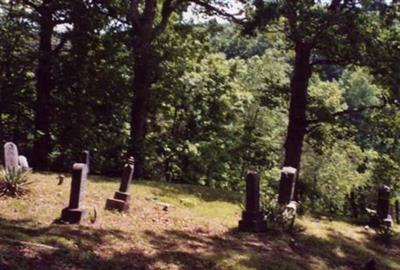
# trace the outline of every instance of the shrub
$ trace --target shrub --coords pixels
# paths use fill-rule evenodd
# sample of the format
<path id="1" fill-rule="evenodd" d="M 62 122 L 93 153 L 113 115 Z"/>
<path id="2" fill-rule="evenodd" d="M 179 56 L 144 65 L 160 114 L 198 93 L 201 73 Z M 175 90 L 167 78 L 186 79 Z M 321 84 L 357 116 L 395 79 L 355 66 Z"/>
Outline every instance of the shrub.
<path id="1" fill-rule="evenodd" d="M 29 181 L 28 177 L 30 173 L 30 170 L 23 169 L 17 168 L 6 168 L 0 167 L 0 196 L 6 196 L 17 197 L 23 195 L 29 191 L 28 187 L 32 182 Z"/>

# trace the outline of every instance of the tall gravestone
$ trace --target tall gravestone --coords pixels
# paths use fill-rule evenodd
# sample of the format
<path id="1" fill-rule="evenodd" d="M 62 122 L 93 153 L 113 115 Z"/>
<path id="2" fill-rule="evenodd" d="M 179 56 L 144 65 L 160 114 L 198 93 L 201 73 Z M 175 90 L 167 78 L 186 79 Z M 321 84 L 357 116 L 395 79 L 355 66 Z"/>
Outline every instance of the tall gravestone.
<path id="1" fill-rule="evenodd" d="M 246 207 L 242 214 L 242 220 L 239 221 L 239 231 L 248 232 L 265 232 L 267 229 L 267 225 L 264 219 L 264 215 L 260 208 L 260 179 L 259 175 L 255 172 L 249 172 L 246 177 Z"/>
<path id="2" fill-rule="evenodd" d="M 297 171 L 295 168 L 291 167 L 284 167 L 281 171 L 281 179 L 279 189 L 278 203 L 282 205 L 286 205 L 290 203 L 293 199 L 294 197 L 295 187 L 296 175 Z"/>
<path id="3" fill-rule="evenodd" d="M 7 142 L 4 146 L 4 158 L 5 168 L 10 169 L 14 169 L 18 168 L 19 164 L 18 159 L 18 150 L 17 146 L 13 143 L 11 142 Z"/>
<path id="4" fill-rule="evenodd" d="M 86 150 L 84 150 L 83 152 L 82 150 L 81 157 L 81 163 L 83 163 L 87 165 L 87 172 L 89 175 L 90 171 L 90 151 Z"/>
<path id="5" fill-rule="evenodd" d="M 134 158 L 130 157 L 124 167 L 120 185 L 119 190 L 120 191 L 115 192 L 114 197 L 114 198 L 107 199 L 105 209 L 109 210 L 125 211 L 124 212 L 128 211 L 130 203 L 130 195 L 128 192 L 129 186 L 132 180 L 133 175 L 134 171 Z"/>
<path id="6" fill-rule="evenodd" d="M 62 210 L 61 216 L 61 220 L 72 224 L 79 223 L 86 214 L 86 209 L 84 209 L 83 203 L 85 187 L 86 182 L 87 178 L 87 165 L 82 163 L 74 163 L 72 171 L 72 177 L 70 197 L 69 203 L 68 207 Z"/>
<path id="7" fill-rule="evenodd" d="M 389 187 L 385 185 L 381 185 L 378 190 L 377 212 L 377 215 L 379 219 L 383 220 L 387 218 L 388 218 L 389 214 L 390 200 L 390 191 L 391 191 Z"/>

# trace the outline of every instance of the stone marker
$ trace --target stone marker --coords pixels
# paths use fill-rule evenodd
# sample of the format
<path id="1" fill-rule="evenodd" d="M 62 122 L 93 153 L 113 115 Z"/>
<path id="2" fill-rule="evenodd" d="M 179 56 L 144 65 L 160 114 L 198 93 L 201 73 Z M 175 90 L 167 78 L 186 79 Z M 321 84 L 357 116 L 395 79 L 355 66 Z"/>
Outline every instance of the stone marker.
<path id="1" fill-rule="evenodd" d="M 124 211 L 124 212 L 128 211 L 130 203 L 130 195 L 128 192 L 129 186 L 132 180 L 133 175 L 134 171 L 134 158 L 130 157 L 124 167 L 120 185 L 119 190 L 120 191 L 115 192 L 114 197 L 114 198 L 107 199 L 105 209 L 109 210 L 113 210 Z"/>
<path id="2" fill-rule="evenodd" d="M 27 171 L 25 170 L 29 170 L 29 165 L 26 157 L 21 155 L 21 156 L 18 157 L 18 161 L 19 165 L 21 168 L 21 169 Z"/>
<path id="3" fill-rule="evenodd" d="M 390 191 L 391 191 L 389 187 L 385 185 L 381 185 L 378 190 L 377 212 L 377 215 L 379 219 L 383 220 L 387 218 L 388 218 L 389 214 L 390 200 Z"/>
<path id="4" fill-rule="evenodd" d="M 282 205 L 286 205 L 293 201 L 294 196 L 295 188 L 296 175 L 297 171 L 295 168 L 291 167 L 284 167 L 281 171 L 281 179 L 279 189 L 278 203 Z"/>
<path id="5" fill-rule="evenodd" d="M 17 146 L 13 143 L 11 142 L 7 142 L 4 146 L 4 156 L 5 168 L 10 169 L 18 168 L 18 150 Z"/>
<path id="6" fill-rule="evenodd" d="M 255 172 L 248 172 L 246 179 L 246 207 L 242 214 L 242 220 L 239 221 L 239 231 L 248 232 L 265 232 L 267 228 L 267 225 L 264 219 L 264 214 L 260 210 L 260 179 L 259 175 Z"/>
<path id="7" fill-rule="evenodd" d="M 83 208 L 83 202 L 85 187 L 85 183 L 87 179 L 87 165 L 82 163 L 76 163 L 73 165 L 72 174 L 71 190 L 70 197 L 69 206 L 62 210 L 61 216 L 61 220 L 72 224 L 76 223 L 80 223 L 80 222 L 86 213 L 86 209 Z"/>
<path id="8" fill-rule="evenodd" d="M 84 150 L 83 152 L 82 150 L 81 157 L 81 163 L 83 163 L 87 165 L 87 174 L 91 173 L 90 172 L 90 151 L 86 150 Z"/>

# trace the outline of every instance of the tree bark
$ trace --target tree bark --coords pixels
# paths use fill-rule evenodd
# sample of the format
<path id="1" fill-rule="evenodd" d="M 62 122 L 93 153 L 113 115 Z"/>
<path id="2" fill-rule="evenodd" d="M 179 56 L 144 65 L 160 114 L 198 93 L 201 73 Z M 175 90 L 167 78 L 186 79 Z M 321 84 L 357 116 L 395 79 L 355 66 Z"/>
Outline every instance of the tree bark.
<path id="1" fill-rule="evenodd" d="M 50 104 L 51 92 L 53 88 L 52 71 L 52 36 L 54 28 L 54 23 L 52 19 L 52 10 L 50 6 L 49 7 L 51 0 L 48 0 L 43 2 L 39 9 L 40 16 L 39 23 L 40 27 L 39 38 L 39 58 L 36 76 L 36 84 L 37 92 L 35 114 L 35 119 L 34 119 L 36 131 L 33 149 L 32 163 L 35 168 L 40 169 L 47 169 L 49 164 L 48 156 L 51 151 L 50 130 L 51 102 Z"/>
<path id="2" fill-rule="evenodd" d="M 75 138 L 70 138 L 69 142 L 74 158 L 79 158 L 83 150 L 90 149 L 90 140 L 87 139 L 92 133 L 93 123 L 90 116 L 93 112 L 92 110 L 90 93 L 91 89 L 90 84 L 91 82 L 89 78 L 91 77 L 90 68 L 89 55 L 93 41 L 92 35 L 94 30 L 89 21 L 94 17 L 91 17 L 90 10 L 86 5 L 86 1 L 80 0 L 72 3 L 70 19 L 73 26 L 72 32 L 70 34 L 69 39 L 71 44 L 70 53 L 71 58 L 70 69 L 70 82 L 69 86 L 71 93 L 71 100 L 73 100 L 73 112 L 71 116 L 74 120 Z"/>
<path id="3" fill-rule="evenodd" d="M 151 44 L 149 40 L 145 40 L 134 40 L 134 72 L 133 91 L 134 95 L 132 103 L 131 116 L 131 129 L 132 151 L 135 158 L 135 178 L 142 178 L 145 176 L 144 165 L 145 140 L 148 115 L 148 106 L 150 95 L 150 90 L 156 66 L 152 60 L 153 56 Z"/>
<path id="4" fill-rule="evenodd" d="M 291 96 L 289 108 L 289 122 L 286 140 L 284 147 L 284 158 L 283 167 L 291 167 L 296 168 L 298 173 L 300 165 L 303 143 L 306 132 L 307 124 L 306 114 L 307 106 L 307 99 L 308 85 L 312 70 L 312 67 L 310 63 L 310 59 L 312 46 L 301 42 L 296 42 L 295 51 L 295 61 L 293 75 L 290 86 Z M 293 199 L 289 194 L 282 194 L 286 191 L 291 190 L 291 188 L 281 188 L 279 194 L 279 198 L 287 198 L 279 200 L 287 202 Z M 281 187 L 287 184 L 284 177 L 281 177 L 280 182 Z"/>

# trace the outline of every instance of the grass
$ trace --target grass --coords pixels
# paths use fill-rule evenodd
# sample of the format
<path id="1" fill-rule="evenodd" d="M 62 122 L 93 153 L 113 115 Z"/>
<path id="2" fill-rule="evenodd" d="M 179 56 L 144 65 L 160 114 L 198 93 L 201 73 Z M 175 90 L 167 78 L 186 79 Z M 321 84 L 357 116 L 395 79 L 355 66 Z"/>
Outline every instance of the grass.
<path id="1" fill-rule="evenodd" d="M 21 198 L 0 198 L 0 269 L 259 269 L 361 269 L 361 265 L 372 257 L 378 262 L 378 269 L 400 269 L 400 240 L 395 238 L 391 246 L 386 246 L 376 240 L 374 232 L 342 221 L 330 221 L 306 216 L 298 219 L 298 226 L 304 229 L 291 236 L 270 232 L 266 234 L 255 235 L 235 232 L 242 209 L 242 196 L 234 193 L 212 190 L 202 187 L 151 182 L 135 182 L 130 189 L 132 200 L 130 212 L 124 214 L 103 210 L 106 199 L 112 197 L 119 184 L 117 179 L 98 177 L 89 177 L 86 190 L 85 205 L 91 215 L 95 208 L 98 215 L 96 222 L 92 224 L 88 218 L 80 225 L 63 225 L 53 224 L 69 200 L 70 181 L 66 179 L 62 185 L 57 185 L 58 181 L 56 174 L 32 174 L 32 192 Z"/>

